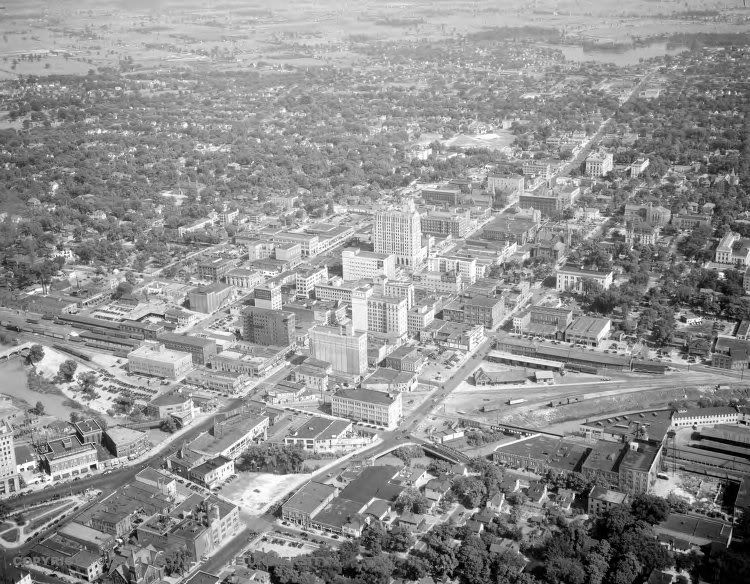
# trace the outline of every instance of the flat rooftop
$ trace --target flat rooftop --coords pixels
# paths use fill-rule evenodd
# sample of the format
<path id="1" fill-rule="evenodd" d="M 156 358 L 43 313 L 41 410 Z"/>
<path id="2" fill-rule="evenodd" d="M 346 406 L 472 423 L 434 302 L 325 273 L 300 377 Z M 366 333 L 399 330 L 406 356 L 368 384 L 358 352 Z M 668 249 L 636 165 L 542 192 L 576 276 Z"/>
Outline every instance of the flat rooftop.
<path id="1" fill-rule="evenodd" d="M 571 472 L 578 470 L 582 462 L 590 450 L 587 446 L 562 438 L 557 438 L 549 436 L 536 436 L 503 445 L 495 450 L 495 454 L 508 454 L 541 461 L 556 469 Z"/>
<path id="2" fill-rule="evenodd" d="M 315 416 L 302 423 L 288 436 L 300 439 L 309 439 L 318 440 L 336 438 L 346 431 L 353 424 L 349 421 L 345 420 L 337 420 L 326 418 L 319 416 Z"/>

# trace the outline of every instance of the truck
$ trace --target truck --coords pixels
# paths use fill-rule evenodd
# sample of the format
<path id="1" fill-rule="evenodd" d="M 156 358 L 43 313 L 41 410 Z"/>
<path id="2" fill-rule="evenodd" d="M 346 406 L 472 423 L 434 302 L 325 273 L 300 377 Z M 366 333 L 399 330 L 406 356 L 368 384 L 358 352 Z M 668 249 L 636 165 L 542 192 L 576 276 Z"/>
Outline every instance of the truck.
<path id="1" fill-rule="evenodd" d="M 526 402 L 526 399 L 520 398 L 514 398 L 516 399 L 511 399 L 506 403 L 509 405 L 515 405 L 520 404 Z"/>

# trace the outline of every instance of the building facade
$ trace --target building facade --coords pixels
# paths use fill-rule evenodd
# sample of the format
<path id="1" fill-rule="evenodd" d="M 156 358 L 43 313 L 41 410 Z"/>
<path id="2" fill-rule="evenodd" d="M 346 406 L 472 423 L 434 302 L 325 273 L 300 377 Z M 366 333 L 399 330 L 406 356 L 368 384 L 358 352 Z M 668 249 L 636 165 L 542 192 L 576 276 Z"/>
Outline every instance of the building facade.
<path id="1" fill-rule="evenodd" d="M 383 392 L 363 389 L 341 389 L 331 397 L 332 414 L 335 416 L 373 424 L 391 429 L 396 427 L 402 416 L 402 393 L 391 395 Z"/>
<path id="2" fill-rule="evenodd" d="M 292 345 L 295 341 L 295 333 L 296 315 L 292 312 L 255 307 L 247 307 L 243 312 L 243 327 L 242 332 L 244 340 L 257 344 L 286 347 Z"/>
<path id="3" fill-rule="evenodd" d="M 378 211 L 375 216 L 375 220 L 373 229 L 374 251 L 381 254 L 395 254 L 397 264 L 412 268 L 418 268 L 422 263 L 425 256 L 421 241 L 422 237 L 421 218 L 414 205 L 413 200 L 409 200 L 401 210 L 388 210 Z"/>
<path id="4" fill-rule="evenodd" d="M 367 369 L 367 333 L 359 331 L 349 332 L 340 327 L 314 326 L 309 330 L 311 355 L 317 359 L 331 363 L 334 372 L 359 376 L 364 374 Z"/>

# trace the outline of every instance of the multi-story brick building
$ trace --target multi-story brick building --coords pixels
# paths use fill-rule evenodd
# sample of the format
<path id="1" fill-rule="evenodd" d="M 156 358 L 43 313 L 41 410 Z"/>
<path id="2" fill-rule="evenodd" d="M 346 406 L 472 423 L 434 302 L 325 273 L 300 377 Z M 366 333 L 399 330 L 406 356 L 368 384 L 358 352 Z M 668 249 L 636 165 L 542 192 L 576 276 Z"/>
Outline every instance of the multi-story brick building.
<path id="1" fill-rule="evenodd" d="M 204 365 L 208 363 L 212 355 L 217 354 L 218 350 L 216 341 L 207 338 L 171 333 L 161 333 L 157 335 L 157 340 L 162 343 L 168 349 L 183 352 L 190 353 L 192 357 L 192 362 L 197 365 Z"/>
<path id="2" fill-rule="evenodd" d="M 470 225 L 470 215 L 468 210 L 464 211 L 447 212 L 445 211 L 431 211 L 425 214 L 421 220 L 422 232 L 424 233 L 442 236 L 451 236 L 455 238 L 463 238 L 467 235 Z"/>
<path id="3" fill-rule="evenodd" d="M 296 337 L 295 332 L 296 316 L 293 312 L 254 307 L 247 307 L 243 312 L 243 328 L 242 332 L 244 340 L 258 344 L 285 347 L 294 344 Z"/>

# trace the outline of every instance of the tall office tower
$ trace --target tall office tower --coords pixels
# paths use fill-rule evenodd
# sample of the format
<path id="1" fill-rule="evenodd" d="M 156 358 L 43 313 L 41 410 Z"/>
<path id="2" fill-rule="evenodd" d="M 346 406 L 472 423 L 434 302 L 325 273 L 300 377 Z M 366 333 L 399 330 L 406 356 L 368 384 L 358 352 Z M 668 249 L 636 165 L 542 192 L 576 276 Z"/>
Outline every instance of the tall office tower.
<path id="1" fill-rule="evenodd" d="M 276 284 L 268 284 L 257 286 L 254 290 L 255 307 L 273 310 L 281 310 L 282 306 L 282 300 L 281 287 Z"/>
<path id="2" fill-rule="evenodd" d="M 363 332 L 350 332 L 342 327 L 331 327 L 316 325 L 309 330 L 311 357 L 331 363 L 334 372 L 352 375 L 363 375 L 367 370 L 367 334 Z"/>
<path id="3" fill-rule="evenodd" d="M 371 289 L 358 289 L 352 291 L 351 300 L 351 319 L 354 331 L 368 331 L 368 299 L 371 294 Z"/>
<path id="4" fill-rule="evenodd" d="M 14 446 L 14 440 L 12 428 L 4 421 L 0 421 L 0 496 L 18 491 L 19 485 L 18 475 L 16 471 L 16 460 Z"/>
<path id="5" fill-rule="evenodd" d="M 375 216 L 374 233 L 374 253 L 395 255 L 397 264 L 412 268 L 418 268 L 423 261 L 425 256 L 421 243 L 422 233 L 420 216 L 413 202 L 410 198 L 400 210 L 391 209 L 377 212 Z"/>

